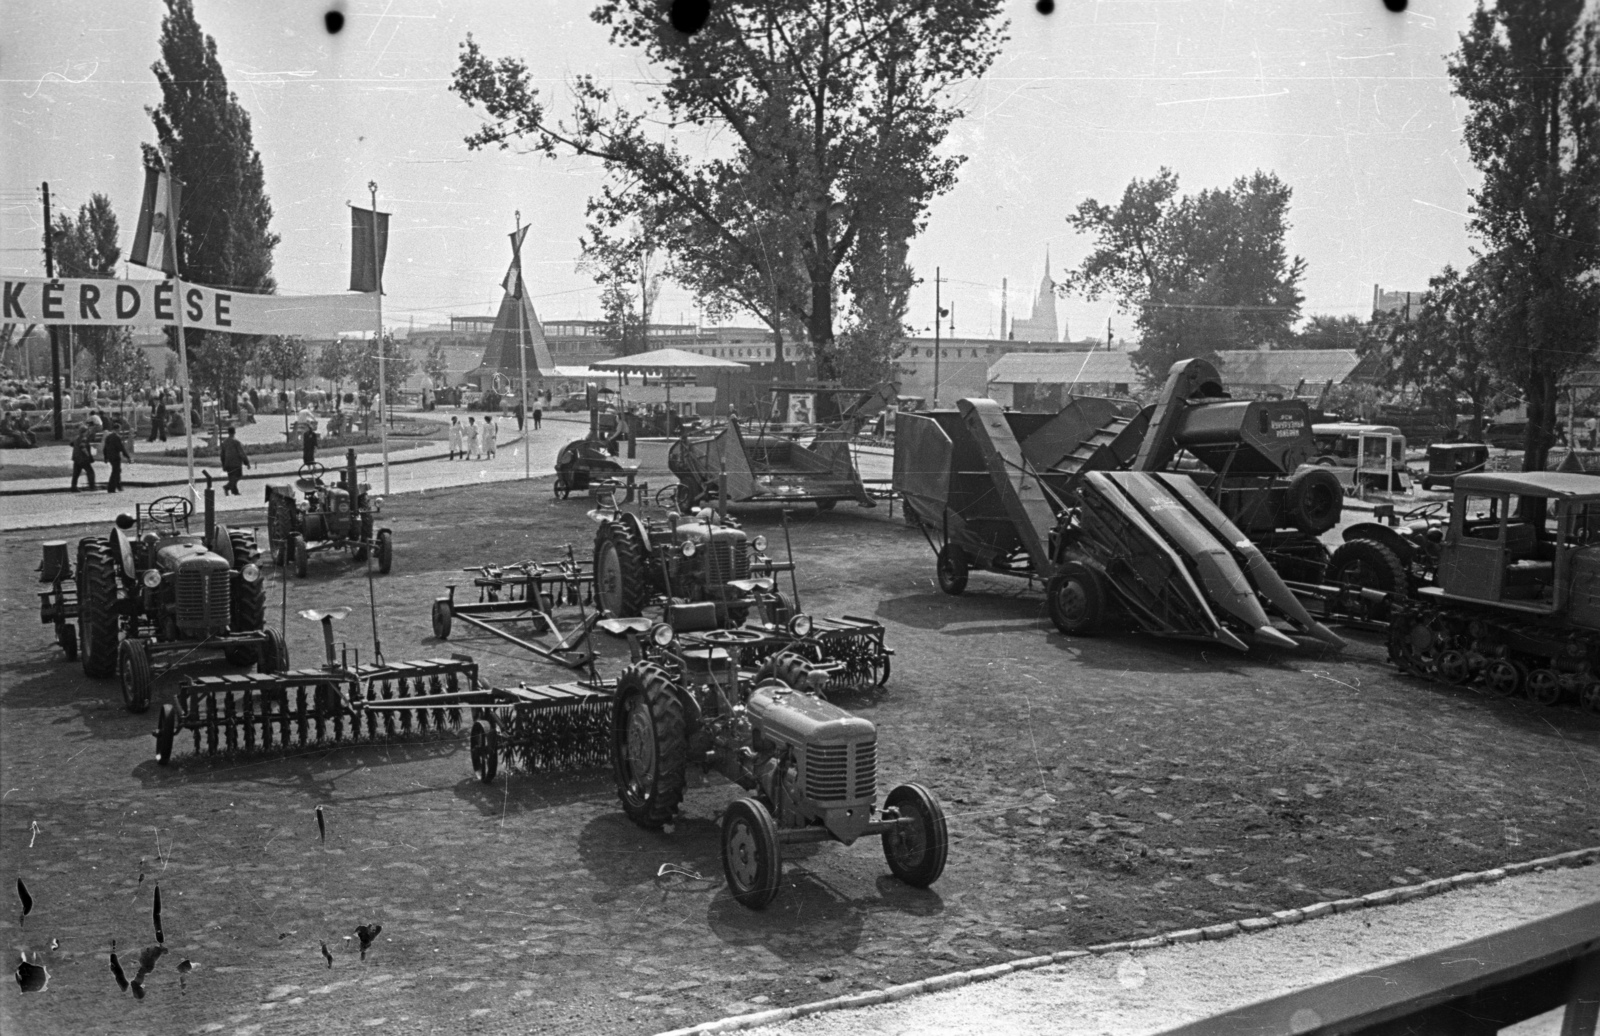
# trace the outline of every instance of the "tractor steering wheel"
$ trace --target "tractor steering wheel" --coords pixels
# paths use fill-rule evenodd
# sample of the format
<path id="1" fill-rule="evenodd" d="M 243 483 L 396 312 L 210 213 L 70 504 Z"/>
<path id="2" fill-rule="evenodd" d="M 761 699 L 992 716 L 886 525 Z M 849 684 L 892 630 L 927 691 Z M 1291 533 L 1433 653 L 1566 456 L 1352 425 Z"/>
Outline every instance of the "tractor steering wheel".
<path id="1" fill-rule="evenodd" d="M 176 495 L 168 495 L 156 499 L 146 506 L 145 513 L 148 519 L 157 524 L 173 527 L 179 522 L 187 520 L 192 513 L 194 508 L 192 500 L 186 496 Z"/>
<path id="2" fill-rule="evenodd" d="M 1447 509 L 1444 501 L 1433 501 L 1422 504 L 1400 515 L 1401 520 L 1410 521 L 1431 518 L 1442 513 Z"/>
<path id="3" fill-rule="evenodd" d="M 327 470 L 323 464 L 314 461 L 307 464 L 302 464 L 298 470 L 297 477 L 303 479 L 308 478 L 320 483 Z"/>

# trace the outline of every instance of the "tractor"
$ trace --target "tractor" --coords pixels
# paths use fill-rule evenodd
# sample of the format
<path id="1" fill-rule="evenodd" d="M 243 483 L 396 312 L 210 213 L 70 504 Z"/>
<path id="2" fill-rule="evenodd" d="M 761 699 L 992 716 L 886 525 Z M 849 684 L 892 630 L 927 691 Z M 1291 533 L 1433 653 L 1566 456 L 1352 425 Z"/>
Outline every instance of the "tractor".
<path id="1" fill-rule="evenodd" d="M 1405 672 L 1456 685 L 1478 684 L 1499 697 L 1523 695 L 1538 704 L 1553 705 L 1570 696 L 1586 711 L 1600 714 L 1600 478 L 1585 473 L 1468 473 L 1453 480 L 1449 523 L 1439 544 L 1436 585 L 1417 588 L 1414 598 L 1391 597 L 1389 658 Z"/>
<path id="2" fill-rule="evenodd" d="M 135 515 L 119 514 L 108 537 L 87 537 L 79 541 L 77 566 L 78 648 L 85 673 L 93 677 L 119 676 L 124 702 L 130 712 L 146 711 L 158 673 L 152 658 L 159 654 L 182 653 L 169 669 L 201 650 L 221 650 L 234 665 L 256 664 L 261 673 L 278 672 L 288 664 L 287 647 L 279 632 L 265 626 L 265 589 L 254 532 L 217 525 L 211 476 L 207 473 L 203 532 L 190 533 L 193 502 L 188 496 L 166 496 L 135 508 Z"/>
<path id="3" fill-rule="evenodd" d="M 768 905 L 779 891 L 783 844 L 834 840 L 849 845 L 865 835 L 880 835 L 890 871 L 909 885 L 925 889 L 943 874 L 948 850 L 948 831 L 942 807 L 932 792 L 917 784 L 899 784 L 877 808 L 876 730 L 872 722 L 833 705 L 818 693 L 829 680 L 828 668 L 786 651 L 772 656 L 755 671 L 744 671 L 720 640 L 733 630 L 681 635 L 665 622 L 651 625 L 633 663 L 620 675 L 612 705 L 611 740 L 616 791 L 626 816 L 644 829 L 659 829 L 673 822 L 683 801 L 690 762 L 721 773 L 750 794 L 731 803 L 721 822 L 723 866 L 734 899 L 755 910 Z M 809 617 L 799 613 L 790 620 L 789 631 L 798 641 L 809 633 Z"/>
<path id="4" fill-rule="evenodd" d="M 295 485 L 269 484 L 266 488 L 269 541 L 275 563 L 285 567 L 292 566 L 297 576 L 306 577 L 310 553 L 347 550 L 355 561 L 364 562 L 371 551 L 380 575 L 391 572 L 393 548 L 392 533 L 388 528 L 374 528 L 382 500 L 371 492 L 370 484 L 358 481 L 355 449 L 346 452 L 346 465 L 335 484 L 325 482 L 326 468 L 316 463 L 301 466 Z M 303 507 L 296 499 L 296 490 L 306 495 Z"/>

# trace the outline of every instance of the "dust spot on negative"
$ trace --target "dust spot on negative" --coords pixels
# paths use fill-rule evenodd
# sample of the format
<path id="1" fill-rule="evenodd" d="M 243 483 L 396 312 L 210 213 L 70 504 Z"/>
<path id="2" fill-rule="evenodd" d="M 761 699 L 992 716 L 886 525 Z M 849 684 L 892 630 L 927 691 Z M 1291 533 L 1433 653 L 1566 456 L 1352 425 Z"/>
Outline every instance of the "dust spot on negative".
<path id="1" fill-rule="evenodd" d="M 1394 13 L 1403 13 L 1407 8 L 1408 4 L 1408 0 L 1383 0 L 1386 9 Z"/>
<path id="2" fill-rule="evenodd" d="M 1047 15 L 1052 14 L 1055 8 L 1054 0 L 1037 0 L 1035 6 L 1037 11 L 1042 15 Z"/>
<path id="3" fill-rule="evenodd" d="M 324 18 L 325 28 L 330 35 L 335 35 L 342 31 L 345 23 L 345 17 L 342 11 L 334 8 L 325 13 Z"/>
<path id="4" fill-rule="evenodd" d="M 703 28 L 710 15 L 710 0 L 673 0 L 669 12 L 669 22 L 673 28 L 686 35 L 691 35 Z"/>

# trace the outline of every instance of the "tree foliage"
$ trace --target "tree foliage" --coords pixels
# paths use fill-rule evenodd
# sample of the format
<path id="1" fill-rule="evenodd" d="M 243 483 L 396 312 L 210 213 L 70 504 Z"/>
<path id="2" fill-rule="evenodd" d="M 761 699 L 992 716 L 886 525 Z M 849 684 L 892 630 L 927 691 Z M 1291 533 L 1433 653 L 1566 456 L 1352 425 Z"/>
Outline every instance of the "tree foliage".
<path id="1" fill-rule="evenodd" d="M 669 27 L 660 0 L 604 0 L 591 14 L 617 45 L 639 49 L 661 76 L 643 110 L 628 110 L 591 77 L 574 80 L 575 107 L 570 119 L 552 118 L 520 59 L 492 60 L 468 37 L 451 88 L 470 105 L 482 105 L 487 120 L 466 142 L 473 149 L 516 145 L 551 155 L 576 154 L 600 158 L 611 175 L 588 209 L 595 240 L 639 238 L 662 248 L 671 257 L 665 273 L 697 294 L 714 316 L 741 309 L 757 314 L 777 332 L 796 324 L 804 328 L 821 377 L 837 377 L 841 358 L 835 340 L 841 299 L 870 292 L 875 242 L 906 242 L 922 227 L 929 201 L 953 188 L 962 158 L 941 147 L 960 111 L 951 93 L 987 70 L 1004 39 L 999 0 L 735 0 L 714 5 L 704 27 L 688 37 Z"/>
<path id="2" fill-rule="evenodd" d="M 1298 287 L 1306 261 L 1288 255 L 1284 245 L 1291 189 L 1272 174 L 1259 171 L 1222 188 L 1179 197 L 1178 175 L 1163 167 L 1153 179 L 1132 181 L 1115 207 L 1088 198 L 1067 221 L 1078 232 L 1094 236 L 1094 249 L 1064 283 L 1063 290 L 1093 299 L 1109 294 L 1126 310 L 1135 312 L 1142 345 L 1131 357 L 1148 381 L 1159 382 L 1176 360 L 1198 356 L 1211 358 L 1221 349 L 1251 348 L 1286 340 L 1302 300 Z"/>
<path id="3" fill-rule="evenodd" d="M 1389 372 L 1384 383 L 1388 389 L 1414 390 L 1422 404 L 1453 419 L 1464 396 L 1473 415 L 1471 437 L 1482 438 L 1486 411 L 1504 383 L 1488 360 L 1492 347 L 1492 332 L 1486 316 L 1495 303 L 1490 292 L 1493 278 L 1489 263 L 1482 259 L 1463 274 L 1448 266 L 1431 280 L 1415 321 L 1395 327 Z"/>
<path id="4" fill-rule="evenodd" d="M 1370 331 L 1368 323 L 1355 316 L 1338 316 L 1323 314 L 1313 314 L 1308 319 L 1306 325 L 1293 335 L 1286 347 L 1297 349 L 1339 349 L 1360 350 Z"/>
<path id="5" fill-rule="evenodd" d="M 1483 313 L 1489 361 L 1520 389 L 1527 406 L 1524 469 L 1543 470 L 1554 436 L 1559 379 L 1595 356 L 1600 325 L 1600 286 L 1593 273 L 1600 265 L 1600 88 L 1600 21 L 1583 15 L 1585 0 L 1503 0 L 1479 5 L 1448 66 L 1456 94 L 1468 103 L 1463 136 L 1471 158 L 1484 175 L 1475 191 L 1471 228 L 1479 238 L 1490 305 Z"/>
<path id="6" fill-rule="evenodd" d="M 384 382 L 389 393 L 397 392 L 416 369 L 416 365 L 407 347 L 396 340 L 392 333 L 386 332 L 382 338 Z M 379 352 L 370 341 L 347 343 L 346 350 L 352 354 L 350 374 L 360 390 L 374 396 L 379 382 Z"/>
<path id="7" fill-rule="evenodd" d="M 70 278 L 113 278 L 122 253 L 118 244 L 119 224 L 108 197 L 95 193 L 78 211 L 75 219 L 64 213 L 56 214 L 51 230 L 52 246 L 58 276 Z M 77 348 L 89 353 L 96 380 L 106 378 L 105 369 L 111 353 L 119 342 L 131 341 L 126 327 L 74 326 L 71 330 L 72 340 Z"/>
<path id="8" fill-rule="evenodd" d="M 272 335 L 264 338 L 252 354 L 248 366 L 250 372 L 267 377 L 277 382 L 280 388 L 286 387 L 288 382 L 304 377 L 308 371 L 310 360 L 310 351 L 304 339 L 299 336 L 287 335 Z"/>
<path id="9" fill-rule="evenodd" d="M 336 338 L 323 343 L 319 353 L 316 368 L 316 375 L 330 384 L 334 391 L 340 391 L 343 382 L 351 376 L 356 360 L 356 350 L 360 348 L 360 344 L 348 343 L 340 339 Z"/>

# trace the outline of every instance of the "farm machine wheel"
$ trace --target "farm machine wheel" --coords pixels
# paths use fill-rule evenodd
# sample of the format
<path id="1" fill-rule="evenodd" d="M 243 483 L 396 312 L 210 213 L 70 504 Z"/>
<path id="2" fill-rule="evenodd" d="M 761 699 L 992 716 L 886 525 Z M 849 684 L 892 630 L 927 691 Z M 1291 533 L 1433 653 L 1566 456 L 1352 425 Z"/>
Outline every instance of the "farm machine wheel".
<path id="1" fill-rule="evenodd" d="M 131 638 L 121 643 L 118 653 L 118 673 L 125 706 L 130 713 L 143 713 L 149 706 L 154 676 L 145 639 Z"/>
<path id="2" fill-rule="evenodd" d="M 1529 700 L 1539 705 L 1554 706 L 1560 701 L 1563 693 L 1560 677 L 1554 670 L 1546 668 L 1534 669 L 1527 676 L 1526 693 Z"/>
<path id="3" fill-rule="evenodd" d="M 264 641 L 257 652 L 257 669 L 259 673 L 268 674 L 284 672 L 290 667 L 290 662 L 288 645 L 278 630 L 267 628 L 263 631 Z"/>
<path id="4" fill-rule="evenodd" d="M 831 511 L 835 508 L 837 501 L 833 499 L 820 499 L 815 502 L 818 513 L 823 513 Z"/>
<path id="5" fill-rule="evenodd" d="M 596 538 L 594 560 L 596 606 L 604 616 L 612 618 L 639 617 L 648 598 L 644 547 L 635 528 L 625 520 L 607 521 L 599 527 Z"/>
<path id="6" fill-rule="evenodd" d="M 930 791 L 918 784 L 904 784 L 894 788 L 886 798 L 885 808 L 895 808 L 901 817 L 912 817 L 917 822 L 909 827 L 897 826 L 881 836 L 886 860 L 893 874 L 902 881 L 914 887 L 926 888 L 940 877 L 945 867 L 948 853 L 948 828 L 942 806 Z"/>
<path id="7" fill-rule="evenodd" d="M 1314 468 L 1303 470 L 1291 478 L 1285 495 L 1285 510 L 1290 521 L 1299 531 L 1318 537 L 1338 524 L 1342 506 L 1343 488 L 1336 475 L 1324 468 Z"/>
<path id="8" fill-rule="evenodd" d="M 177 707 L 171 703 L 161 705 L 158 715 L 158 723 L 156 733 L 156 760 L 159 765 L 167 765 L 171 759 L 177 728 Z"/>
<path id="9" fill-rule="evenodd" d="M 431 613 L 432 627 L 435 637 L 441 640 L 448 640 L 452 627 L 452 612 L 448 599 L 441 599 L 434 600 Z"/>
<path id="10" fill-rule="evenodd" d="M 950 595 L 959 595 L 965 590 L 968 581 L 969 567 L 965 552 L 960 546 L 948 543 L 938 551 L 936 563 L 938 585 L 943 592 Z"/>
<path id="11" fill-rule="evenodd" d="M 1082 562 L 1066 562 L 1047 584 L 1047 604 L 1050 618 L 1059 631 L 1068 635 L 1092 635 L 1103 624 L 1106 601 L 1104 586 L 1098 574 Z"/>
<path id="12" fill-rule="evenodd" d="M 730 805 L 722 821 L 722 856 L 725 874 L 734 898 L 749 909 L 762 909 L 776 897 L 781 876 L 781 851 L 776 824 L 767 808 L 754 799 L 740 798 Z"/>
<path id="13" fill-rule="evenodd" d="M 497 773 L 499 749 L 499 738 L 496 725 L 492 717 L 475 720 L 471 730 L 469 746 L 471 762 L 474 773 L 483 784 L 492 783 Z"/>
<path id="14" fill-rule="evenodd" d="M 1589 680 L 1580 687 L 1578 697 L 1579 704 L 1582 710 L 1593 715 L 1600 715 L 1600 681 L 1594 680 Z"/>
<path id="15" fill-rule="evenodd" d="M 115 563 L 105 541 L 93 538 L 80 540 L 78 573 L 79 627 L 77 639 L 83 670 L 90 677 L 107 677 L 116 672 L 119 631 L 116 610 L 118 593 Z"/>
<path id="16" fill-rule="evenodd" d="M 368 551 L 367 544 L 372 541 L 373 533 L 373 519 L 371 513 L 360 515 L 359 530 L 360 543 L 352 549 L 352 559 L 358 562 L 363 562 L 367 559 Z"/>
<path id="17" fill-rule="evenodd" d="M 617 793 L 626 815 L 639 826 L 656 829 L 671 821 L 684 797 L 688 752 L 683 706 L 673 692 L 670 676 L 662 668 L 648 663 L 628 668 L 619 681 L 612 733 Z"/>
<path id="18" fill-rule="evenodd" d="M 1387 594 L 1407 595 L 1409 591 L 1409 580 L 1406 567 L 1397 554 L 1387 546 L 1374 540 L 1354 539 L 1343 544 L 1334 551 L 1329 560 L 1324 581 L 1331 585 L 1372 589 Z M 1388 607 L 1386 603 L 1374 609 L 1371 618 L 1380 621 L 1388 619 Z"/>
<path id="19" fill-rule="evenodd" d="M 76 660 L 78 656 L 77 626 L 66 624 L 61 627 L 59 640 L 65 656 L 66 661 L 70 662 Z"/>
<path id="20" fill-rule="evenodd" d="M 1447 683 L 1461 687 L 1471 682 L 1473 675 L 1471 664 L 1466 653 L 1457 649 L 1443 651 L 1439 658 L 1438 671 L 1441 678 Z"/>
<path id="21" fill-rule="evenodd" d="M 1519 663 L 1506 659 L 1495 659 L 1489 663 L 1485 671 L 1485 684 L 1492 693 L 1500 697 L 1509 698 L 1521 693 L 1527 684 L 1528 676 L 1526 668 Z"/>
<path id="22" fill-rule="evenodd" d="M 248 582 L 242 578 L 237 582 L 232 604 L 232 630 L 238 632 L 261 630 L 265 625 L 266 603 L 265 581 L 260 576 L 260 552 L 254 532 L 247 530 L 229 530 L 228 535 L 236 569 L 242 573 L 247 566 L 256 566 L 257 579 Z"/>
<path id="23" fill-rule="evenodd" d="M 387 529 L 378 531 L 376 543 L 376 558 L 379 574 L 389 575 L 392 567 L 393 551 L 392 532 Z"/>
<path id="24" fill-rule="evenodd" d="M 304 537 L 299 534 L 294 534 L 289 538 L 288 549 L 296 576 L 300 578 L 306 577 L 308 570 L 308 549 Z"/>

